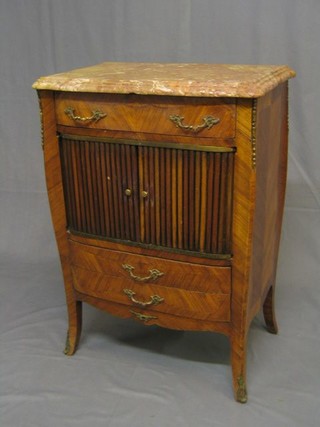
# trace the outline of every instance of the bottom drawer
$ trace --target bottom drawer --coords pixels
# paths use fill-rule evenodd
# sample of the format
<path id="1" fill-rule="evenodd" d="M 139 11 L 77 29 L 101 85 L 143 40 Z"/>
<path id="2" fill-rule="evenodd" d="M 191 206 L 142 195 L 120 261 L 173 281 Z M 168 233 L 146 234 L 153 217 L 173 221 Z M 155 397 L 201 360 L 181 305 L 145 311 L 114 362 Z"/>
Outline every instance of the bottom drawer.
<path id="1" fill-rule="evenodd" d="M 144 284 L 135 283 L 122 277 L 105 274 L 105 273 L 86 269 L 73 265 L 72 269 L 74 288 L 80 293 L 103 300 L 110 301 L 126 305 L 131 312 L 135 311 L 135 308 L 143 309 L 143 313 L 154 315 L 158 312 L 171 314 L 177 316 L 187 317 L 200 320 L 217 321 L 225 322 L 230 320 L 230 293 L 212 293 L 187 290 L 177 288 L 144 283 Z"/>

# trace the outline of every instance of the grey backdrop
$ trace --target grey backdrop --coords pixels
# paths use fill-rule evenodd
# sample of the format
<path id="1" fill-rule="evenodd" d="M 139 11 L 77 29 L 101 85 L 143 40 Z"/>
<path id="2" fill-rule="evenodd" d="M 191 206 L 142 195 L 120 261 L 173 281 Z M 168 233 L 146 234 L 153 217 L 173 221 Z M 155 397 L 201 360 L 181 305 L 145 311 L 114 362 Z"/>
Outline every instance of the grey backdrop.
<path id="1" fill-rule="evenodd" d="M 320 50 L 320 0 L 115 0 L 0 0 L 0 317 L 0 427 L 103 426 L 113 427 L 188 426 L 318 426 L 320 417 L 319 268 L 320 215 L 319 174 L 320 87 L 319 80 Z M 84 310 L 84 327 L 79 350 L 72 359 L 62 355 L 67 325 L 62 279 L 51 225 L 44 181 L 37 98 L 30 85 L 40 76 L 105 61 L 184 62 L 288 64 L 297 71 L 297 78 L 290 81 L 290 145 L 287 195 L 277 283 L 277 308 L 280 334 L 274 337 L 266 333 L 260 316 L 254 322 L 249 336 L 248 367 L 249 403 L 242 406 L 233 402 L 229 361 L 229 345 L 225 337 L 214 334 L 169 331 L 154 327 L 146 328 L 134 322 L 117 319 L 88 307 Z"/>

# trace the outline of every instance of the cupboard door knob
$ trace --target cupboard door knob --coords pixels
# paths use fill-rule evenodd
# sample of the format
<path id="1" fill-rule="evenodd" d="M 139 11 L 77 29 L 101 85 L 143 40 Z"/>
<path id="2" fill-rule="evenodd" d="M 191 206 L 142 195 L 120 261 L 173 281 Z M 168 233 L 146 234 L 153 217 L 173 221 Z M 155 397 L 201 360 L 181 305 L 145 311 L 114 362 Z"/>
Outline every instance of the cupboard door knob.
<path id="1" fill-rule="evenodd" d="M 123 289 L 123 291 L 129 298 L 133 303 L 143 308 L 153 305 L 157 305 L 164 301 L 164 298 L 163 298 L 158 295 L 154 295 L 150 296 L 150 300 L 145 302 L 135 299 L 135 297 L 136 293 L 133 291 L 129 289 Z"/>
<path id="2" fill-rule="evenodd" d="M 125 191 L 125 195 L 129 197 L 130 196 L 132 195 L 132 190 L 129 188 L 128 187 Z"/>
<path id="3" fill-rule="evenodd" d="M 144 190 L 141 192 L 141 196 L 144 198 L 146 198 L 148 196 L 148 192 Z"/>
<path id="4" fill-rule="evenodd" d="M 206 128 L 210 130 L 212 126 L 217 124 L 221 121 L 219 120 L 221 119 L 210 116 L 207 116 L 203 117 L 203 123 L 199 125 L 194 126 L 192 125 L 186 125 L 182 123 L 184 119 L 184 117 L 177 115 L 171 115 L 169 118 L 176 126 L 186 131 L 189 131 L 193 133 L 197 133 L 201 131 Z"/>

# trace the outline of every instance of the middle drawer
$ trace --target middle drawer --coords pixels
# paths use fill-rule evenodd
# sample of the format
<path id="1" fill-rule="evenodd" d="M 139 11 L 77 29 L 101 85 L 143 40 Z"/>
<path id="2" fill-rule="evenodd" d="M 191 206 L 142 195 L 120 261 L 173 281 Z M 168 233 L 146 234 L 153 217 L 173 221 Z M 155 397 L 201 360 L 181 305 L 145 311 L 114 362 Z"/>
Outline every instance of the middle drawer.
<path id="1" fill-rule="evenodd" d="M 170 260 L 159 258 L 105 249 L 79 243 L 69 240 L 70 254 L 70 259 L 72 266 L 122 279 L 126 286 L 131 283 L 142 284 L 154 284 L 161 286 L 204 292 L 223 294 L 231 294 L 231 267 L 216 267 Z"/>

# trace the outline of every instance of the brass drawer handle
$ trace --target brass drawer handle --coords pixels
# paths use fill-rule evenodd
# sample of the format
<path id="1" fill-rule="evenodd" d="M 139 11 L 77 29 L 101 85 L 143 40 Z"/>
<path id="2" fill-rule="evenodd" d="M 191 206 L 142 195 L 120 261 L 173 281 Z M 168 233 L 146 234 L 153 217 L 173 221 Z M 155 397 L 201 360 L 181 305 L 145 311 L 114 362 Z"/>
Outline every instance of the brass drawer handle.
<path id="1" fill-rule="evenodd" d="M 147 315 L 136 312 L 132 310 L 129 311 L 134 315 L 141 321 L 146 322 L 153 319 L 157 319 L 157 317 L 155 316 Z"/>
<path id="2" fill-rule="evenodd" d="M 80 122 L 91 121 L 96 122 L 106 116 L 107 116 L 107 114 L 101 111 L 97 110 L 92 111 L 92 116 L 88 117 L 83 117 L 75 115 L 75 109 L 71 107 L 67 107 L 64 111 L 64 113 L 72 119 L 72 120 Z"/>
<path id="3" fill-rule="evenodd" d="M 156 280 L 160 277 L 164 275 L 164 273 L 156 269 L 152 269 L 148 271 L 150 272 L 149 276 L 142 277 L 138 276 L 133 273 L 134 267 L 130 265 L 126 264 L 123 264 L 122 267 L 125 271 L 127 271 L 132 279 L 139 282 L 155 281 Z"/>
<path id="4" fill-rule="evenodd" d="M 137 300 L 133 297 L 137 294 L 135 292 L 129 289 L 124 289 L 123 291 L 129 298 L 133 303 L 138 305 L 143 308 L 153 305 L 157 305 L 164 301 L 164 298 L 161 297 L 157 295 L 152 295 L 150 298 L 150 300 L 145 302 Z"/>
<path id="5" fill-rule="evenodd" d="M 171 115 L 169 118 L 176 126 L 184 130 L 189 131 L 193 133 L 197 133 L 205 129 L 205 128 L 209 129 L 214 125 L 219 123 L 221 119 L 210 116 L 207 116 L 203 117 L 203 124 L 197 125 L 198 126 L 189 125 L 185 125 L 182 123 L 184 119 L 184 117 L 177 115 Z"/>

